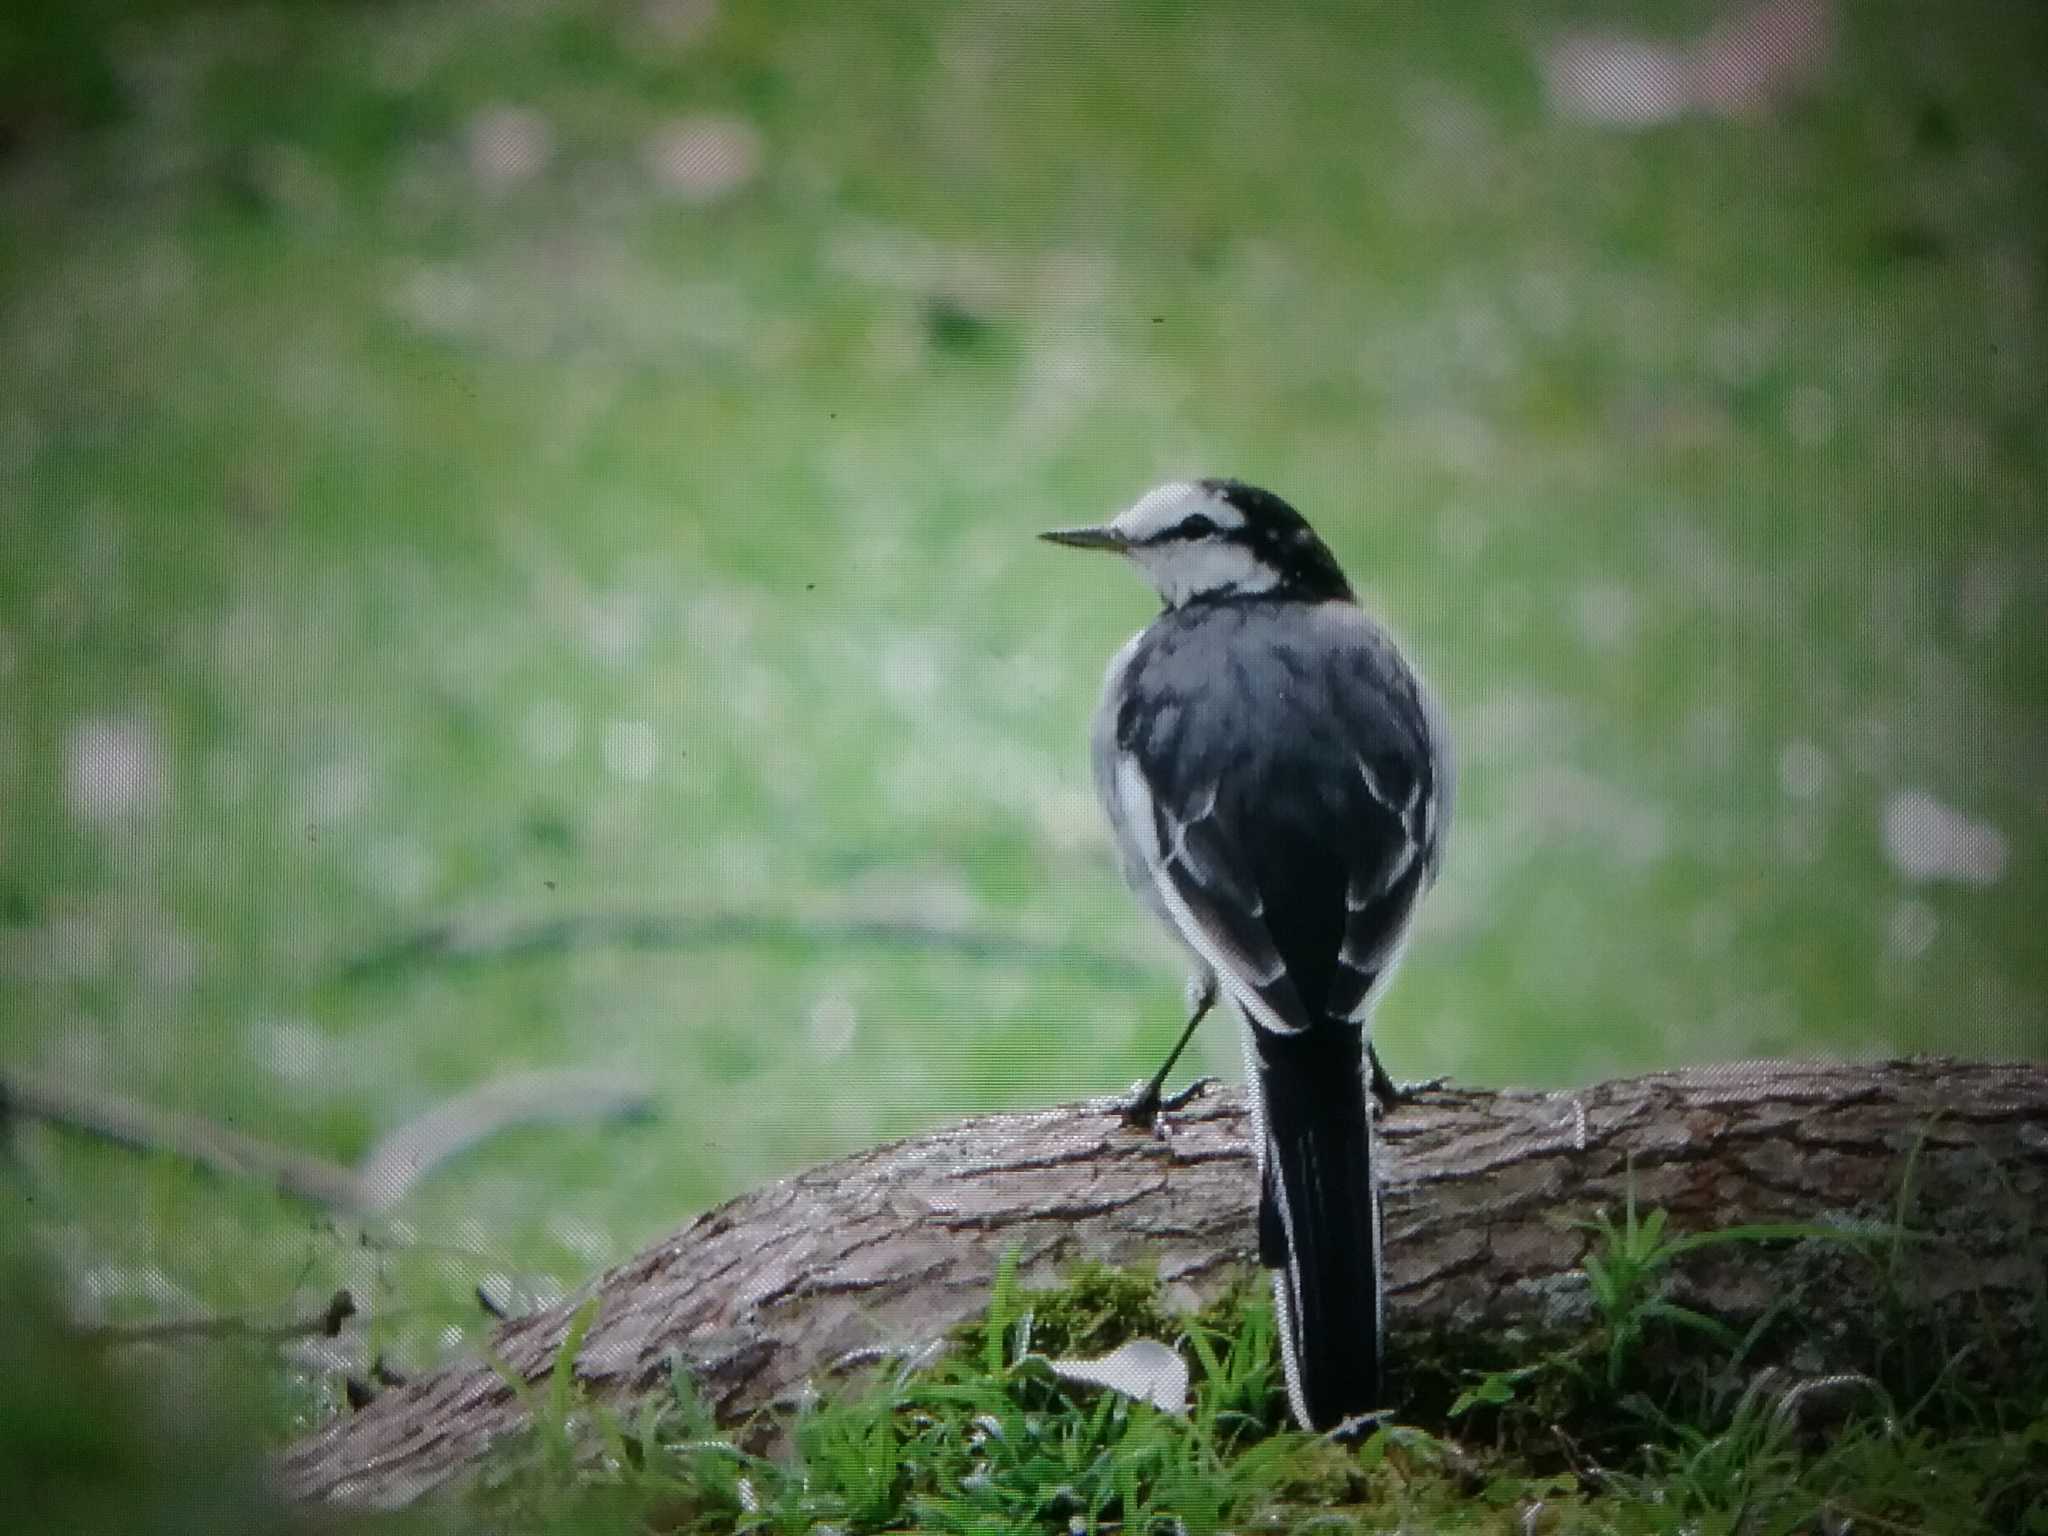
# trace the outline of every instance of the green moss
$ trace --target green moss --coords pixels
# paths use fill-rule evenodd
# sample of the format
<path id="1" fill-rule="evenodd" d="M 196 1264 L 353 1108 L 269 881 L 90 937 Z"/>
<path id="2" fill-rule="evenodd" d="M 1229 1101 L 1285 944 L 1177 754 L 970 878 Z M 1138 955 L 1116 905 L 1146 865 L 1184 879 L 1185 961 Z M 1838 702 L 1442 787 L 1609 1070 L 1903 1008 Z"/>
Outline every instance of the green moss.
<path id="1" fill-rule="evenodd" d="M 1018 1289 L 1011 1304 L 1010 1327 L 1022 1325 L 1031 1352 L 1052 1357 L 1088 1357 L 1103 1354 L 1132 1338 L 1172 1339 L 1188 1325 L 1167 1312 L 1155 1271 L 1144 1269 L 1121 1269 L 1092 1262 L 1081 1262 L 1057 1286 Z M 954 1333 L 959 1346 L 973 1359 L 987 1358 L 989 1317 L 964 1324 Z"/>
<path id="2" fill-rule="evenodd" d="M 1017 1288 L 1007 1265 L 994 1284 L 990 1314 L 957 1335 L 961 1346 L 923 1374 L 885 1376 L 823 1392 L 767 1433 L 751 1425 L 747 1443 L 782 1447 L 772 1456 L 730 1447 L 686 1382 L 648 1417 L 638 1443 L 600 1406 L 557 1400 L 546 1412 L 597 1422 L 614 1455 L 605 1475 L 570 1470 L 557 1424 L 508 1464 L 470 1506 L 485 1523 L 514 1516 L 539 1529 L 572 1529 L 601 1511 L 659 1510 L 668 1530 L 810 1529 L 823 1522 L 850 1532 L 1123 1529 L 1326 1531 L 1417 1527 L 1509 1535 L 1535 1528 L 1558 1535 L 1808 1529 L 1849 1509 L 1873 1528 L 1993 1536 L 2048 1528 L 2048 1424 L 2038 1387 L 1980 1396 L 1970 1416 L 1845 1380 L 1817 1394 L 1755 1369 L 1733 1372 L 1729 1357 L 1683 1360 L 1653 1334 L 1625 1391 L 1607 1385 L 1601 1333 L 1546 1338 L 1400 1334 L 1390 1395 L 1403 1409 L 1350 1444 L 1291 1430 L 1270 1390 L 1271 1325 L 1254 1276 L 1190 1319 L 1166 1312 L 1153 1274 L 1079 1265 L 1058 1287 Z M 1041 1328 L 1047 1353 L 1102 1352 L 1135 1335 L 1196 1340 L 1193 1407 L 1185 1419 L 1052 1379 L 1037 1365 Z M 1456 1410 L 1447 1399 L 1493 1378 L 1499 1388 Z M 1237 1396 L 1246 1382 L 1261 1384 L 1267 1412 Z M 1029 1354 L 1008 1347 L 1028 1332 Z"/>

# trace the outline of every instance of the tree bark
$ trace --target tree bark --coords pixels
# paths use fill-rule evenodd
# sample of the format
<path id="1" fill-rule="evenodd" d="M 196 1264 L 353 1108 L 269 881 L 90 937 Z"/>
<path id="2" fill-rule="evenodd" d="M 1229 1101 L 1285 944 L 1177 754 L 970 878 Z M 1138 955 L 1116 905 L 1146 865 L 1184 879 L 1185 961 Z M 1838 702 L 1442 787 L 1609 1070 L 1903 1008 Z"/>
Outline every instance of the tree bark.
<path id="1" fill-rule="evenodd" d="M 1566 1092 L 1435 1090 L 1392 1111 L 1381 1127 L 1391 1350 L 1399 1358 L 1404 1337 L 1584 1329 L 1593 1314 L 1582 1264 L 1592 1238 L 1574 1222 L 1621 1209 L 1631 1189 L 1640 1208 L 1666 1210 L 1672 1234 L 1754 1223 L 1905 1224 L 1920 1236 L 1896 1246 L 1884 1267 L 1837 1243 L 1716 1245 L 1679 1261 L 1672 1295 L 1740 1325 L 1822 1273 L 1826 1305 L 1812 1319 L 1814 1341 L 1872 1309 L 1884 1289 L 1917 1305 L 1968 1309 L 1975 1325 L 2029 1329 L 2042 1292 L 2041 1235 L 2048 1230 L 2048 1068 L 1924 1059 L 1877 1064 L 1755 1063 L 1652 1075 Z M 984 1307 L 1001 1256 L 1016 1248 L 1025 1284 L 1054 1284 L 1070 1261 L 1153 1262 L 1170 1293 L 1191 1305 L 1212 1296 L 1252 1257 L 1254 1188 L 1241 1094 L 1214 1088 L 1152 1137 L 1123 1127 L 1110 1101 L 976 1119 L 845 1157 L 727 1202 L 559 1304 L 503 1324 L 491 1342 L 495 1355 L 531 1380 L 549 1371 L 573 1314 L 594 1294 L 600 1306 L 577 1359 L 577 1375 L 599 1396 L 628 1399 L 664 1383 L 671 1354 L 688 1364 L 723 1419 L 741 1415 L 850 1360 L 923 1347 Z M 451 1477 L 525 1420 L 517 1399 L 488 1364 L 465 1359 L 419 1377 L 289 1448 L 281 1466 L 286 1487 L 301 1499 L 402 1504 Z"/>

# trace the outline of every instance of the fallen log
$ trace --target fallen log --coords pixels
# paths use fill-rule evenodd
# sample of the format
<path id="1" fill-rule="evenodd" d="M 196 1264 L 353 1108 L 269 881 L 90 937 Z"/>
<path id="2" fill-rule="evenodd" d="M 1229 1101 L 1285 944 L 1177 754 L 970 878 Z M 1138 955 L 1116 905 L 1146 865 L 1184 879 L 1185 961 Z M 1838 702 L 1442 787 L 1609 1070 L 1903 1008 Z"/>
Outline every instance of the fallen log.
<path id="1" fill-rule="evenodd" d="M 1812 1320 L 1815 1343 L 1869 1315 L 1881 1287 L 1920 1306 L 1966 1308 L 1974 1326 L 2031 1330 L 2043 1290 L 2041 1237 L 2048 1232 L 2048 1067 L 1918 1059 L 1877 1063 L 1760 1062 L 1658 1074 L 1563 1092 L 1433 1089 L 1387 1116 L 1383 1129 L 1391 1349 L 1398 1358 L 1406 1335 L 1584 1328 L 1593 1313 L 1582 1264 L 1594 1237 L 1578 1224 L 1627 1202 L 1665 1211 L 1674 1233 L 1762 1223 L 1818 1223 L 1892 1238 L 1880 1265 L 1843 1244 L 1718 1246 L 1687 1257 L 1673 1279 L 1684 1302 L 1740 1324 L 1825 1272 L 1826 1316 Z M 573 1317 L 592 1295 L 600 1300 L 575 1368 L 594 1395 L 627 1399 L 663 1386 L 673 1358 L 687 1365 L 722 1418 L 736 1418 L 851 1360 L 917 1351 L 984 1307 L 998 1262 L 1014 1248 L 1025 1284 L 1052 1284 L 1073 1260 L 1154 1264 L 1170 1295 L 1193 1305 L 1216 1294 L 1251 1256 L 1253 1187 L 1242 1096 L 1213 1089 L 1152 1136 L 1123 1127 L 1110 1100 L 978 1118 L 844 1157 L 736 1198 L 552 1307 L 504 1323 L 490 1343 L 496 1358 L 531 1380 L 549 1371 Z M 288 1448 L 280 1468 L 286 1489 L 300 1499 L 397 1506 L 450 1479 L 525 1421 L 519 1400 L 488 1362 L 469 1358 L 421 1375 Z"/>

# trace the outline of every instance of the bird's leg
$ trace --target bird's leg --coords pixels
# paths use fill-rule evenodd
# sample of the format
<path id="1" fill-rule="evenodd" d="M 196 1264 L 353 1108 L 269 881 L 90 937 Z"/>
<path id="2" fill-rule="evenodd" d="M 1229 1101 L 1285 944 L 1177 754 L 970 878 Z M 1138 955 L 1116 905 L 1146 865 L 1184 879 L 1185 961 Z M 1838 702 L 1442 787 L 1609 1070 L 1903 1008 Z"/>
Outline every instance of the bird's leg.
<path id="1" fill-rule="evenodd" d="M 1374 1047 L 1368 1042 L 1367 1051 L 1371 1072 L 1371 1091 L 1383 1114 L 1424 1094 L 1442 1087 L 1450 1080 L 1446 1077 L 1438 1077 L 1407 1084 L 1397 1084 L 1386 1071 Z"/>
<path id="2" fill-rule="evenodd" d="M 1367 1051 L 1371 1072 L 1371 1090 L 1374 1098 L 1378 1100 L 1382 1113 L 1389 1111 L 1401 1098 L 1400 1090 L 1386 1070 L 1374 1046 L 1368 1044 Z"/>
<path id="3" fill-rule="evenodd" d="M 1161 1067 L 1123 1106 L 1122 1117 L 1126 1125 L 1149 1130 L 1163 1108 L 1178 1108 L 1187 1098 L 1178 1096 L 1170 1105 L 1163 1097 L 1164 1083 L 1197 1028 L 1216 1001 L 1217 985 L 1214 973 L 1205 969 L 1188 980 L 1187 995 L 1190 1016 L 1180 1037 Z M 1191 1085 L 1188 1096 L 1199 1090 L 1202 1084 Z"/>

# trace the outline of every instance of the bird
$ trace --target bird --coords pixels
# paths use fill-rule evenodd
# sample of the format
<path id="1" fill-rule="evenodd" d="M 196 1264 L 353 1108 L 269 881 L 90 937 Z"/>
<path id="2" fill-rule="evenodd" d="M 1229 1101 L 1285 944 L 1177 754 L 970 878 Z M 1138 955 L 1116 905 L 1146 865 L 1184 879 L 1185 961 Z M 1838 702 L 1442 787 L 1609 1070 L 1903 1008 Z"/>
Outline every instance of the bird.
<path id="1" fill-rule="evenodd" d="M 1270 1269 L 1289 1407 L 1301 1427 L 1322 1432 L 1358 1424 L 1381 1407 L 1385 1287 L 1379 1193 L 1373 1159 L 1376 1110 L 1402 1097 L 1371 1047 L 1371 1015 L 1401 957 L 1420 898 L 1436 882 L 1449 819 L 1453 769 L 1436 702 L 1389 633 L 1364 611 L 1337 560 L 1299 511 L 1278 495 L 1235 479 L 1207 478 L 1160 484 L 1105 524 L 1044 532 L 1051 543 L 1123 555 L 1152 583 L 1163 608 L 1110 662 L 1090 735 L 1094 779 L 1127 882 L 1190 955 L 1189 1020 L 1172 1055 L 1125 1108 L 1134 1124 L 1151 1124 L 1173 1063 L 1220 994 L 1238 1015 L 1254 1118 L 1260 1263 Z"/>

